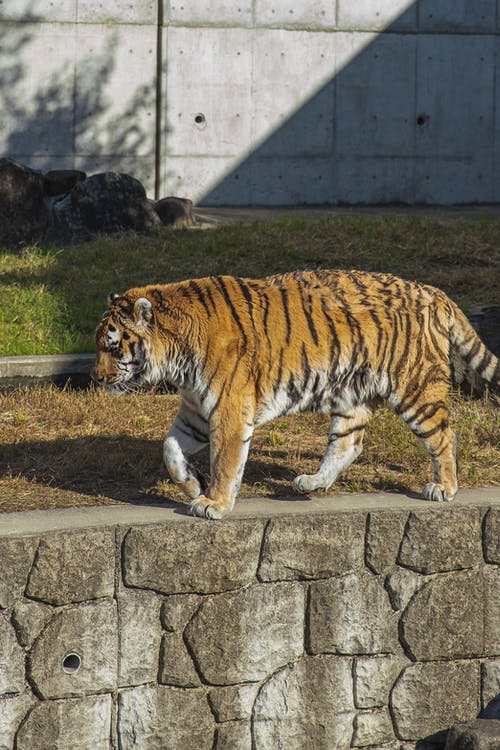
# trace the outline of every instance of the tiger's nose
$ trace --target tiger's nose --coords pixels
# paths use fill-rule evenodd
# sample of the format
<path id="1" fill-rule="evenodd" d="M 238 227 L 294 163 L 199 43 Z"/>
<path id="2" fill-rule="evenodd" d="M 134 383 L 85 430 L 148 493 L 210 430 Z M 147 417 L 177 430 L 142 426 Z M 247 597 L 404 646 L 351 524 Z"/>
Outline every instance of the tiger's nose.
<path id="1" fill-rule="evenodd" d="M 92 367 L 90 373 L 91 380 L 96 384 L 102 385 L 105 381 L 105 377 L 104 375 L 100 375 L 96 372 L 95 367 Z"/>

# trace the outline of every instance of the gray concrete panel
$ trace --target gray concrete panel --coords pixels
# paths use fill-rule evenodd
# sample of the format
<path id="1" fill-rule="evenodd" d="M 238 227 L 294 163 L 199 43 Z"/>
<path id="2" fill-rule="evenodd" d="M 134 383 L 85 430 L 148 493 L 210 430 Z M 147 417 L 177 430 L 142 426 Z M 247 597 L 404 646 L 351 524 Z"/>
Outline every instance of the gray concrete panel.
<path id="1" fill-rule="evenodd" d="M 156 56 L 156 26 L 119 26 L 85 25 L 78 25 L 76 64 L 75 97 L 76 124 L 75 129 L 75 150 L 78 155 L 127 156 L 138 157 L 154 153 L 155 140 Z"/>
<path id="2" fill-rule="evenodd" d="M 414 202 L 430 204 L 460 204 L 476 202 L 487 203 L 496 200 L 493 186 L 494 180 L 494 165 L 490 158 L 477 156 L 473 158 L 440 159 L 436 158 L 420 158 L 415 161 L 415 195 Z"/>
<path id="3" fill-rule="evenodd" d="M 251 129 L 252 31 L 244 29 L 210 28 L 179 28 L 171 27 L 168 31 L 166 64 L 167 154 L 172 155 L 199 155 L 222 156 L 243 155 L 250 145 Z"/>
<path id="4" fill-rule="evenodd" d="M 416 29 L 416 3 L 411 0 L 355 0 L 338 0 L 338 27 L 342 29 L 361 30 L 382 30 L 390 27 L 399 30 L 411 31 Z"/>
<path id="5" fill-rule="evenodd" d="M 234 2 L 234 0 L 212 0 L 208 3 L 204 0 L 163 0 L 163 9 L 164 23 L 170 23 L 178 25 L 191 24 L 234 26 L 251 26 L 253 17 L 252 8 L 252 0 L 241 0 L 241 2 Z"/>
<path id="6" fill-rule="evenodd" d="M 183 157 L 185 156 L 173 157 L 166 155 L 163 166 L 165 174 L 162 190 L 163 195 L 175 195 L 183 197 L 189 197 L 195 202 L 199 202 L 210 193 L 210 203 L 214 205 L 248 205 L 252 204 L 253 173 L 246 170 L 239 170 L 237 159 L 229 157 L 217 158 L 209 156 Z"/>
<path id="7" fill-rule="evenodd" d="M 493 148 L 495 44 L 493 36 L 478 37 L 459 35 L 422 35 L 417 40 L 417 95 L 416 112 L 417 118 L 416 141 L 416 156 L 447 156 L 472 157 L 481 152 L 489 151 Z"/>
<path id="8" fill-rule="evenodd" d="M 76 21 L 77 15 L 77 0 L 64 0 L 64 2 L 55 2 L 52 0 L 3 0 L 0 7 L 0 21 L 27 21 L 29 20 L 41 22 L 72 22 Z"/>
<path id="9" fill-rule="evenodd" d="M 491 32 L 495 24 L 496 4 L 495 0 L 475 0 L 471 2 L 467 0 L 420 0 L 419 25 L 419 31 L 460 32 L 464 33 L 473 32 Z"/>
<path id="10" fill-rule="evenodd" d="M 331 161 L 321 157 L 297 158 L 280 157 L 272 159 L 253 159 L 251 163 L 253 178 L 252 203 L 256 205 L 284 205 L 289 204 L 298 205 L 327 203 L 332 201 L 332 190 Z"/>
<path id="11" fill-rule="evenodd" d="M 78 0 L 77 7 L 77 21 L 81 23 L 89 23 L 93 24 L 104 23 L 129 24 L 143 24 L 150 25 L 156 23 L 157 11 L 157 2 L 154 0 L 135 0 L 132 2 L 123 2 L 123 0 Z"/>
<path id="12" fill-rule="evenodd" d="M 415 199 L 414 186 L 414 167 L 412 159 L 375 157 L 370 158 L 354 157 L 340 157 L 334 161 L 333 170 L 333 190 L 332 203 L 358 203 L 373 204 L 396 203 L 413 203 Z"/>
<path id="13" fill-rule="evenodd" d="M 255 34 L 253 69 L 253 117 L 252 140 L 255 145 L 264 141 L 259 156 L 282 154 L 300 156 L 330 153 L 333 145 L 334 95 L 333 86 L 329 84 L 335 74 L 336 59 L 335 50 L 336 35 L 325 33 L 311 33 L 302 31 L 260 30 Z"/>
<path id="14" fill-rule="evenodd" d="M 336 4 L 330 0 L 308 0 L 308 2 L 297 2 L 293 0 L 255 0 L 255 25 L 274 26 L 306 26 L 310 28 L 333 28 L 336 24 Z"/>
<path id="15" fill-rule="evenodd" d="M 337 76 L 336 85 L 336 147 L 340 155 L 374 156 L 408 155 L 413 152 L 415 99 L 413 82 L 415 77 L 415 35 L 379 35 Z M 338 36 L 338 47 L 352 45 L 352 35 L 344 34 Z"/>

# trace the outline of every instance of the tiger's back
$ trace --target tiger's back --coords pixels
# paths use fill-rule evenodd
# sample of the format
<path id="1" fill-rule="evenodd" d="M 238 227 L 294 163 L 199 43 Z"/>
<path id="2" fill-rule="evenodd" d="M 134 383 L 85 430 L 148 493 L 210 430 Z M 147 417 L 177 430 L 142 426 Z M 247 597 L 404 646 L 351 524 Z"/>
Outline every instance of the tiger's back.
<path id="1" fill-rule="evenodd" d="M 434 480 L 423 488 L 426 499 L 449 500 L 457 489 L 455 439 L 448 423 L 446 399 L 452 372 L 457 363 L 497 387 L 500 381 L 500 363 L 483 345 L 457 306 L 441 290 L 380 273 L 321 271 L 276 275 L 263 280 L 215 277 L 131 290 L 115 300 L 97 332 L 98 356 L 95 373 L 99 379 L 99 350 L 109 368 L 111 361 L 105 350 L 110 318 L 114 330 L 124 329 L 135 342 L 135 361 L 141 350 L 144 362 L 124 382 L 148 383 L 163 377 L 177 385 L 182 397 L 181 409 L 164 443 L 165 462 L 172 477 L 189 494 L 193 513 L 217 518 L 233 504 L 241 479 L 253 428 L 279 415 L 310 410 L 332 414 L 327 451 L 316 474 L 296 477 L 294 488 L 303 492 L 329 487 L 338 475 L 361 453 L 364 429 L 375 407 L 382 399 L 388 402 L 421 440 L 433 461 Z M 188 458 L 209 442 L 211 449 L 211 484 L 205 494 Z M 103 377 L 109 385 L 117 374 Z"/>

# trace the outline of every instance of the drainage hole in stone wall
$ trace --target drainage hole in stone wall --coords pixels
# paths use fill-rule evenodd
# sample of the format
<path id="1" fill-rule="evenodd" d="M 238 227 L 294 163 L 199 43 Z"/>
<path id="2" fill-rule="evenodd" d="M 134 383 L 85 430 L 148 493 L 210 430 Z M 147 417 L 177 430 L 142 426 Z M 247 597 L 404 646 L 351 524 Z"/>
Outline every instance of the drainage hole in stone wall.
<path id="1" fill-rule="evenodd" d="M 64 658 L 62 664 L 62 668 L 65 673 L 70 674 L 75 674 L 80 669 L 81 665 L 81 657 L 76 653 L 68 653 Z"/>
<path id="2" fill-rule="evenodd" d="M 197 113 L 194 117 L 194 121 L 196 126 L 200 129 L 204 129 L 205 128 L 207 124 L 205 115 L 202 113 Z"/>

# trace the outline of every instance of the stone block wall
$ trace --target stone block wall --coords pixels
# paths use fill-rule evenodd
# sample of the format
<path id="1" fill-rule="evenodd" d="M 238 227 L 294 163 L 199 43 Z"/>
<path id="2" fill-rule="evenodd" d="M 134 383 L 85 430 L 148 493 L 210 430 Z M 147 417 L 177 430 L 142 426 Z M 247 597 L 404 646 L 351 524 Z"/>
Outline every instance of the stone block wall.
<path id="1" fill-rule="evenodd" d="M 419 509 L 235 518 L 216 524 L 172 514 L 164 524 L 86 528 L 33 535 L 0 537 L 0 750 L 182 750 L 189 746 L 201 750 L 347 749 L 409 750 L 457 722 L 475 719 L 500 690 L 500 507 L 451 506 Z"/>

